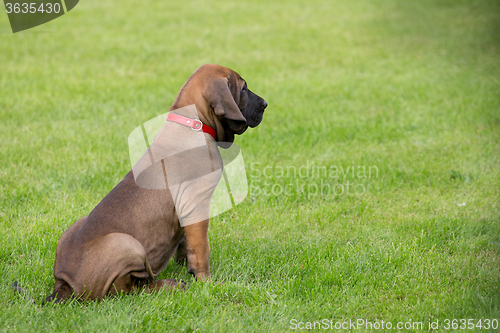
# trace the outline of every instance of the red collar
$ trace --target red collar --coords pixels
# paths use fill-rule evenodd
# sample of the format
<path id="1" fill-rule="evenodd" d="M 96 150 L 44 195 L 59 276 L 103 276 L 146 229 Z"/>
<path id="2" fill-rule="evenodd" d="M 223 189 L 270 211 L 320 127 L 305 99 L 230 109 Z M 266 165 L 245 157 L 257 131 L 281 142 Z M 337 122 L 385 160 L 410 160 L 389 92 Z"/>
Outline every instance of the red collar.
<path id="1" fill-rule="evenodd" d="M 177 123 L 190 127 L 192 130 L 196 131 L 200 131 L 210 134 L 216 141 L 216 130 L 202 123 L 201 120 L 188 118 L 180 115 L 175 114 L 170 112 L 165 120 Z"/>

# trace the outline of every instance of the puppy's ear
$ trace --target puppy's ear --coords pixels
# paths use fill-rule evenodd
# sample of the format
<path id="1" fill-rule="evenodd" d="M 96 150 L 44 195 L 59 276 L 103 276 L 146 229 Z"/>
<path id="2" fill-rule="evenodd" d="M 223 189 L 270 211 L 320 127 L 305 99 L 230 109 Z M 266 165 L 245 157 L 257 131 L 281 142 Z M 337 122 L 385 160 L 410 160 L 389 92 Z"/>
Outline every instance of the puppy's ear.
<path id="1" fill-rule="evenodd" d="M 227 78 L 223 77 L 212 80 L 204 93 L 205 100 L 207 100 L 217 116 L 223 116 L 226 120 L 226 122 L 229 127 L 234 133 L 239 134 L 243 133 L 247 127 L 246 119 L 241 112 L 229 88 L 229 83 Z"/>

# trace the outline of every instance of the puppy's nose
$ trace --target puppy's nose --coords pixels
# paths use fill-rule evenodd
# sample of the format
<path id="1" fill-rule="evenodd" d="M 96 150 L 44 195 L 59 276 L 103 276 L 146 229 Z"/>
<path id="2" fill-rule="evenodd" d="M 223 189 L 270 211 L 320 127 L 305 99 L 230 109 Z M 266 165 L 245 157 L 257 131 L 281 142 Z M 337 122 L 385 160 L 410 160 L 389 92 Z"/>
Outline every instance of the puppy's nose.
<path id="1" fill-rule="evenodd" d="M 261 103 L 264 109 L 268 106 L 268 104 L 263 98 L 261 102 Z"/>

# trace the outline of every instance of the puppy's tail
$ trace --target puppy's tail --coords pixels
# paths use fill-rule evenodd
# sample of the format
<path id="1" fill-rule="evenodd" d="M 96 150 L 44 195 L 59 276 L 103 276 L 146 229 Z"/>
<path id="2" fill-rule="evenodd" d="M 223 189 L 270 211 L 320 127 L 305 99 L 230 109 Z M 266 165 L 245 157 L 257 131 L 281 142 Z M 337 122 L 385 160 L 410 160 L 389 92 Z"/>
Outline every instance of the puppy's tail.
<path id="1" fill-rule="evenodd" d="M 19 287 L 17 280 L 11 285 L 11 289 L 13 289 L 15 293 L 22 297 L 25 301 L 34 303 L 34 299 L 33 298 L 29 293 L 28 291 L 23 288 Z"/>

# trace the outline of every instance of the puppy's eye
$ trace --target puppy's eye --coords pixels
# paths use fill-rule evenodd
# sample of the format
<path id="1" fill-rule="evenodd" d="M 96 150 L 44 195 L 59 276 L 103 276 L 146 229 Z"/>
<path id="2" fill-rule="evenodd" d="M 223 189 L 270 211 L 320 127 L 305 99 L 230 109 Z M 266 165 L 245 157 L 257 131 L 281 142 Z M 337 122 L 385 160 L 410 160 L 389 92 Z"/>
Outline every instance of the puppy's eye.
<path id="1" fill-rule="evenodd" d="M 247 91 L 247 87 L 246 86 L 242 88 L 242 92 L 246 92 Z"/>

